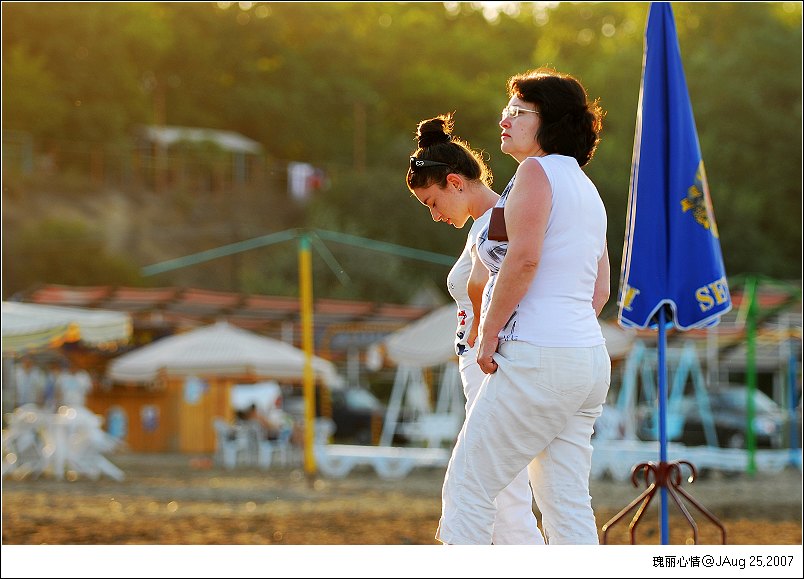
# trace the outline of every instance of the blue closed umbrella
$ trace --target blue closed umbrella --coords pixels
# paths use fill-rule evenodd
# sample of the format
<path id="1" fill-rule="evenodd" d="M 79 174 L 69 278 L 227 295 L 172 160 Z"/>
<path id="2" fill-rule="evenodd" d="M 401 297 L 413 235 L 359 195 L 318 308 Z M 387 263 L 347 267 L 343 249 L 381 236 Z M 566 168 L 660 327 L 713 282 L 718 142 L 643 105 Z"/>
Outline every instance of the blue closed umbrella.
<path id="1" fill-rule="evenodd" d="M 660 462 L 666 462 L 666 367 L 665 363 L 666 329 L 674 326 L 683 331 L 717 324 L 721 316 L 732 308 L 715 219 L 690 100 L 685 79 L 671 6 L 665 2 L 653 2 L 650 7 L 646 31 L 643 70 L 634 147 L 624 250 L 620 284 L 618 321 L 625 328 L 658 329 L 658 379 Z M 666 492 L 661 487 L 662 544 L 667 544 Z"/>

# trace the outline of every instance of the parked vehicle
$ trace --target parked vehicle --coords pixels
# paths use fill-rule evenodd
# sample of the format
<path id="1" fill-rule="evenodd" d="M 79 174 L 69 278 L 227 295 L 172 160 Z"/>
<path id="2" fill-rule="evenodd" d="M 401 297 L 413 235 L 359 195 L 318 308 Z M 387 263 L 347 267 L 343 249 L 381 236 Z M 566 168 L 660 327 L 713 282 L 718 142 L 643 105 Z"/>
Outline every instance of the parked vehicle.
<path id="1" fill-rule="evenodd" d="M 363 445 L 373 444 L 379 437 L 385 415 L 386 406 L 369 391 L 361 388 L 348 388 L 331 392 L 332 418 L 336 426 L 334 437 L 337 441 L 352 442 Z"/>
<path id="2" fill-rule="evenodd" d="M 748 391 L 745 385 L 729 385 L 707 391 L 709 410 L 716 435 L 718 446 L 726 448 L 747 448 L 747 409 Z M 708 445 L 705 425 L 706 411 L 693 394 L 683 397 L 675 412 L 667 410 L 668 440 L 691 446 Z M 753 429 L 757 448 L 783 448 L 786 441 L 785 426 L 787 422 L 784 410 L 769 397 L 759 390 L 754 390 L 754 410 Z M 648 416 L 643 416 L 640 422 L 640 437 L 644 439 L 655 439 L 655 412 Z"/>

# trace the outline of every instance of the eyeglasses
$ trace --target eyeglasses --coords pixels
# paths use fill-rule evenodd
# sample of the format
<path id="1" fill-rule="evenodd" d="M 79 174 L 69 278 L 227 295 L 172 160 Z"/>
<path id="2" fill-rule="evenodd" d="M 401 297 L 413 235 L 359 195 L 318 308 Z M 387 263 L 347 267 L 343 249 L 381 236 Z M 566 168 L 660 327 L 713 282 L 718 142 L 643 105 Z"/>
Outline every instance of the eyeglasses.
<path id="1" fill-rule="evenodd" d="M 442 166 L 451 167 L 450 165 L 445 163 L 427 160 L 421 159 L 411 156 L 410 159 L 410 171 L 414 172 L 418 169 L 426 168 L 427 167 Z"/>
<path id="2" fill-rule="evenodd" d="M 501 118 L 505 118 L 507 116 L 511 118 L 516 118 L 520 113 L 524 112 L 528 112 L 533 113 L 539 115 L 539 111 L 527 109 L 520 107 L 516 105 L 510 105 L 503 108 L 501 114 Z"/>

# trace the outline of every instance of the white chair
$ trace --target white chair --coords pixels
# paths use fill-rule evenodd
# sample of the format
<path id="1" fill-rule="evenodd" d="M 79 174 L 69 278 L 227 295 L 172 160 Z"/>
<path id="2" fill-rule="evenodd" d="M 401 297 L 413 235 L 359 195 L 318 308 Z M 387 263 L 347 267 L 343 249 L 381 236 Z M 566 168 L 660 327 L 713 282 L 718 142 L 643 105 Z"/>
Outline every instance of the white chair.
<path id="1" fill-rule="evenodd" d="M 314 445 L 323 445 L 329 443 L 330 438 L 335 432 L 337 427 L 332 419 L 327 417 L 317 417 L 314 422 Z"/>
<path id="2" fill-rule="evenodd" d="M 48 449 L 42 436 L 43 426 L 41 418 L 42 413 L 40 409 L 32 404 L 26 404 L 15 409 L 12 414 L 7 415 L 9 426 L 8 430 L 3 432 L 3 476 L 15 470 L 18 476 L 26 476 L 30 474 L 37 476 L 42 475 L 48 464 Z"/>
<path id="3" fill-rule="evenodd" d="M 276 448 L 279 453 L 279 458 L 281 466 L 288 466 L 292 452 L 292 445 L 291 441 L 293 430 L 292 425 L 287 425 L 280 430 L 279 436 L 276 442 Z"/>
<path id="4" fill-rule="evenodd" d="M 248 437 L 242 428 L 235 427 L 230 425 L 220 417 L 213 418 L 213 421 L 216 437 L 216 456 L 227 470 L 233 469 L 237 464 L 242 455 L 248 457 L 250 453 L 250 442 Z"/>
<path id="5" fill-rule="evenodd" d="M 284 467 L 289 465 L 292 451 L 291 439 L 293 430 L 292 426 L 288 425 L 280 430 L 278 438 L 273 440 L 265 439 L 258 441 L 258 454 L 257 463 L 260 468 L 267 469 L 272 465 L 274 452 L 278 454 L 279 464 Z"/>
<path id="6" fill-rule="evenodd" d="M 258 440 L 257 457 L 257 465 L 263 469 L 269 469 L 273 460 L 273 455 L 275 448 L 275 441 L 267 439 Z"/>
<path id="7" fill-rule="evenodd" d="M 91 479 L 97 479 L 102 473 L 116 480 L 123 480 L 124 472 L 103 456 L 103 453 L 112 452 L 121 446 L 120 440 L 110 435 L 102 430 L 102 419 L 85 408 L 76 408 L 74 415 L 74 425 L 69 434 L 66 460 L 67 465 L 79 473 L 88 475 Z"/>

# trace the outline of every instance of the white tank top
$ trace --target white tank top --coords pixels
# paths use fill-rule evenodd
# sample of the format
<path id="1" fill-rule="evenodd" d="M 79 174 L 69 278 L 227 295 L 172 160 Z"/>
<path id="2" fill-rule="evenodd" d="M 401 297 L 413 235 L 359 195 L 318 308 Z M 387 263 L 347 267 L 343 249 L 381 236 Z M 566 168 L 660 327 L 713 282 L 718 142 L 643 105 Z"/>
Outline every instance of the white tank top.
<path id="1" fill-rule="evenodd" d="M 539 264 L 534 277 L 525 295 L 499 334 L 500 340 L 519 340 L 545 347 L 590 347 L 605 343 L 592 302 L 599 261 L 605 249 L 607 219 L 604 205 L 595 186 L 578 165 L 574 158 L 561 155 L 549 155 L 544 157 L 535 157 L 545 171 L 551 187 L 552 203 Z M 488 226 L 479 234 L 477 254 L 492 274 L 484 291 L 481 318 L 485 313 L 493 293 L 498 271 L 507 250 L 507 243 L 488 240 Z M 512 178 L 498 202 L 497 206 L 504 206 L 514 182 Z"/>
<path id="2" fill-rule="evenodd" d="M 455 348 L 457 356 L 463 356 L 470 348 L 467 342 L 468 334 L 473 322 L 474 317 L 472 304 L 467 291 L 467 284 L 470 276 L 472 264 L 471 253 L 472 247 L 476 244 L 479 232 L 487 226 L 491 213 L 490 209 L 476 220 L 475 220 L 467 236 L 466 244 L 460 256 L 447 276 L 447 289 L 457 305 L 457 325 L 455 343 Z"/>

